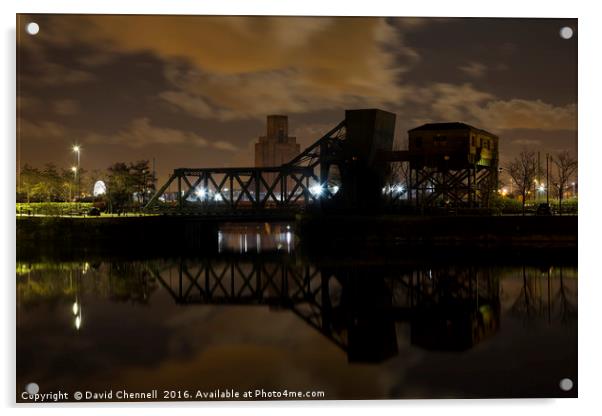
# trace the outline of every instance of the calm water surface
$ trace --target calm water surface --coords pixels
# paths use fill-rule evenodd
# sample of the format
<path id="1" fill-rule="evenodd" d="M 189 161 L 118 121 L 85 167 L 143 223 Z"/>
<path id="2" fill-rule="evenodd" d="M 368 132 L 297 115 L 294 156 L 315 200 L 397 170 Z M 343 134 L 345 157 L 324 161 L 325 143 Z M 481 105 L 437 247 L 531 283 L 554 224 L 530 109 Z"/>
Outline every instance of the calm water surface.
<path id="1" fill-rule="evenodd" d="M 188 389 L 211 391 L 217 389 L 323 391 L 326 399 L 509 397 L 576 397 L 577 365 L 577 268 L 557 265 L 474 265 L 459 261 L 455 264 L 415 262 L 404 257 L 375 260 L 371 257 L 313 262 L 296 253 L 294 231 L 285 224 L 248 227 L 223 227 L 219 234 L 219 254 L 206 257 L 122 261 L 82 259 L 74 262 L 17 262 L 17 396 L 29 382 L 39 383 L 41 392 L 126 389 L 132 391 Z M 576 383 L 574 389 L 566 393 L 559 388 L 559 380 L 569 377 Z"/>

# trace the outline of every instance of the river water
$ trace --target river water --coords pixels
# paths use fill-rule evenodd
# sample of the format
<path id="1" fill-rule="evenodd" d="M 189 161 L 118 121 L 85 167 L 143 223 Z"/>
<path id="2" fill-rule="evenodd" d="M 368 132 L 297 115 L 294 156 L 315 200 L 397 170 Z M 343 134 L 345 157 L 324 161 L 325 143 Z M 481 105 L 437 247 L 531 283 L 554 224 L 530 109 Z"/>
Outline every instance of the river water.
<path id="1" fill-rule="evenodd" d="M 38 383 L 41 392 L 147 392 L 157 389 L 158 398 L 179 399 L 214 391 L 260 392 L 258 398 L 285 398 L 283 391 L 329 399 L 462 398 L 513 397 L 577 397 L 577 266 L 550 262 L 476 263 L 472 261 L 420 261 L 403 255 L 384 258 L 372 255 L 315 260 L 300 253 L 290 224 L 267 225 L 222 227 L 218 236 L 218 253 L 177 258 L 116 259 L 92 257 L 66 261 L 49 259 L 17 261 L 17 401 L 28 383 Z M 565 377 L 573 380 L 573 388 L 567 392 L 558 386 Z"/>

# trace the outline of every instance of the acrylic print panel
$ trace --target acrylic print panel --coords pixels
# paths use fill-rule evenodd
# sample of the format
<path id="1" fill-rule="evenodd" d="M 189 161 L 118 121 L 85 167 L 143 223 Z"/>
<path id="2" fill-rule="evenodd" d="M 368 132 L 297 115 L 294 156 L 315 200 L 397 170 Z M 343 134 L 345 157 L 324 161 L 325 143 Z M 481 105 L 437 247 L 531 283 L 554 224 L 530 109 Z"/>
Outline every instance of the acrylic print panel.
<path id="1" fill-rule="evenodd" d="M 576 19 L 544 19 L 59 15 L 17 15 L 17 312 L 16 401 L 199 401 L 577 397 L 577 389 L 577 40 Z"/>

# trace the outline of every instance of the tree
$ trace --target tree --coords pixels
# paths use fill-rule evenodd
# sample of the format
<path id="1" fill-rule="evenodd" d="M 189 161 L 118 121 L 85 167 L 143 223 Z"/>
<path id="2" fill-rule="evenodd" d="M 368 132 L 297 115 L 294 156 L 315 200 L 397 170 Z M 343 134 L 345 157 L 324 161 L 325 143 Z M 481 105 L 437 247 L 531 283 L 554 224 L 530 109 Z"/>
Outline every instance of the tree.
<path id="1" fill-rule="evenodd" d="M 573 157 L 572 157 L 568 151 L 564 151 L 557 154 L 552 158 L 552 162 L 555 168 L 555 172 L 553 172 L 553 177 L 555 190 L 558 196 L 559 204 L 559 212 L 562 216 L 562 202 L 564 198 L 564 193 L 568 185 L 571 178 L 575 173 L 577 169 L 577 160 Z"/>
<path id="2" fill-rule="evenodd" d="M 525 215 L 525 206 L 527 193 L 536 177 L 538 172 L 537 162 L 535 152 L 531 151 L 522 151 L 519 156 L 509 163 L 508 163 L 506 168 L 508 173 L 516 185 L 517 191 L 522 198 L 522 214 Z"/>
<path id="3" fill-rule="evenodd" d="M 112 210 L 121 210 L 126 209 L 135 201 L 143 204 L 147 201 L 154 190 L 155 179 L 153 173 L 149 170 L 149 161 L 140 161 L 127 164 L 123 162 L 119 162 L 114 164 L 108 168 L 107 183 L 107 195 L 108 201 Z"/>
<path id="4" fill-rule="evenodd" d="M 145 160 L 131 163 L 129 167 L 133 186 L 137 201 L 144 204 L 148 201 L 154 192 L 155 188 L 155 179 L 153 174 L 149 168 L 149 161 Z"/>
<path id="5" fill-rule="evenodd" d="M 107 195 L 109 206 L 111 211 L 124 209 L 130 203 L 133 190 L 128 168 L 127 163 L 119 162 L 112 165 L 108 168 L 107 187 Z"/>
<path id="6" fill-rule="evenodd" d="M 42 175 L 39 169 L 32 167 L 26 164 L 22 168 L 20 174 L 20 181 L 19 192 L 22 196 L 24 193 L 27 203 L 31 202 L 32 197 L 34 193 L 34 188 L 41 180 Z"/>

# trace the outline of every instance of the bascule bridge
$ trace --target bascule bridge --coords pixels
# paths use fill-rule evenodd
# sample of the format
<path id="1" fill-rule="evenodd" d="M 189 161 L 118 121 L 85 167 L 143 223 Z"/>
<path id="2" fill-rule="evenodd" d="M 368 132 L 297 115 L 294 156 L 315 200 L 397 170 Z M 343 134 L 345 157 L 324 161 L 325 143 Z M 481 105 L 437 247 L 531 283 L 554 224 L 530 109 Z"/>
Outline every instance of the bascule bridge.
<path id="1" fill-rule="evenodd" d="M 497 190 L 498 138 L 490 133 L 462 123 L 443 123 L 427 124 L 409 131 L 409 150 L 393 151 L 395 124 L 395 114 L 377 109 L 345 110 L 345 118 L 332 129 L 288 162 L 277 166 L 207 168 L 199 167 L 175 169 L 168 181 L 158 190 L 144 209 L 148 212 L 172 213 L 176 214 L 242 216 L 251 213 L 266 215 L 285 212 L 294 213 L 310 207 L 349 212 L 379 212 L 400 203 L 421 209 L 439 206 L 454 207 L 488 207 L 491 195 Z M 406 165 L 409 176 L 390 193 L 387 189 L 393 163 Z M 166 202 L 162 197 L 171 186 L 176 186 L 176 202 Z"/>

